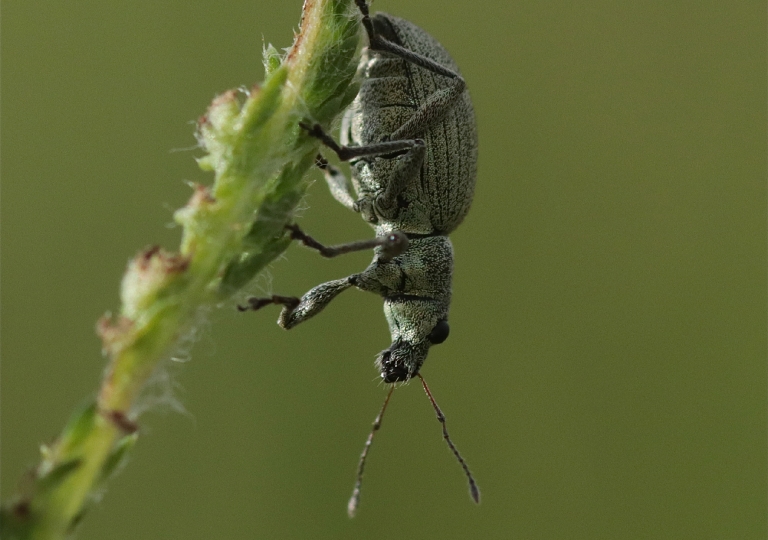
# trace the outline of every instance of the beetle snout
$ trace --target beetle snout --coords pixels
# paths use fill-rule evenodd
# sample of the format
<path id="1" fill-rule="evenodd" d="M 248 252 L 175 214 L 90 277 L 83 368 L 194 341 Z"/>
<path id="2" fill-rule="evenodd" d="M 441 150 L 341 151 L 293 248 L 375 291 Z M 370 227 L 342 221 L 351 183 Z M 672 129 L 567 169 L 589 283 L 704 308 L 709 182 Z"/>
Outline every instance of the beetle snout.
<path id="1" fill-rule="evenodd" d="M 405 342 L 396 342 L 388 349 L 381 352 L 377 360 L 377 364 L 380 370 L 381 376 L 385 383 L 405 382 L 418 374 L 423 363 L 426 358 L 429 347 L 428 343 L 422 345 Z"/>
<path id="2" fill-rule="evenodd" d="M 408 381 L 415 374 L 411 374 L 405 364 L 393 362 L 390 360 L 391 356 L 387 350 L 385 353 L 386 358 L 382 358 L 381 375 L 383 382 L 390 384 L 392 383 Z"/>

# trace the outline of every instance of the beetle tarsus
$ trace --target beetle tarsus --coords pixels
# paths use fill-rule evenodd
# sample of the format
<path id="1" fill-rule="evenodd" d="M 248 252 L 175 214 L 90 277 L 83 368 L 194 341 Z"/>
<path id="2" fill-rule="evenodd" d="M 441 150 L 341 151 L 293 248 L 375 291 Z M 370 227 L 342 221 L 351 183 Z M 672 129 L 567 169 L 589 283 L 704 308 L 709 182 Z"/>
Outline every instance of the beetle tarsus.
<path id="1" fill-rule="evenodd" d="M 324 171 L 329 168 L 329 164 L 328 162 L 319 152 L 315 158 L 315 166 Z"/>
<path id="2" fill-rule="evenodd" d="M 301 300 L 296 297 L 292 297 L 277 295 L 273 295 L 268 297 L 249 297 L 246 301 L 249 305 L 238 305 L 237 309 L 242 312 L 249 311 L 257 311 L 268 305 L 276 304 L 278 305 L 282 305 L 290 309 L 295 309 L 299 304 Z"/>

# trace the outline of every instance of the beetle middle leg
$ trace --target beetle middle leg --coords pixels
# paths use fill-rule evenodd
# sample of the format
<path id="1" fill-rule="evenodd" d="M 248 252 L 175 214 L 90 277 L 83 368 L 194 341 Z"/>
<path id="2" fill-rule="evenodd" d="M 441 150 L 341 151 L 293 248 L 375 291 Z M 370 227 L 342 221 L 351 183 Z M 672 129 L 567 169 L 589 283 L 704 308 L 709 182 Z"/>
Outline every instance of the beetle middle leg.
<path id="1" fill-rule="evenodd" d="M 325 246 L 307 234 L 297 224 L 290 224 L 285 226 L 290 232 L 291 239 L 301 241 L 305 246 L 317 250 L 323 257 L 332 258 L 342 254 L 365 250 L 380 247 L 379 259 L 386 262 L 399 255 L 407 249 L 409 241 L 407 235 L 399 231 L 395 231 L 388 234 L 370 239 L 357 241 L 333 246 Z"/>
<path id="2" fill-rule="evenodd" d="M 369 268 L 366 272 L 320 284 L 309 291 L 301 298 L 277 295 L 265 297 L 251 297 L 247 299 L 247 305 L 237 305 L 238 311 L 256 311 L 273 304 L 284 306 L 277 322 L 282 328 L 289 329 L 319 313 L 339 294 L 351 286 L 356 286 L 361 289 L 378 291 L 375 284 L 377 280 L 365 279 L 368 274 L 375 273 L 379 268 L 378 264 L 372 264 L 373 271 Z M 333 246 L 324 246 L 305 233 L 295 224 L 285 226 L 290 231 L 292 239 L 300 241 L 306 246 L 317 250 L 325 257 L 333 257 L 345 253 L 379 247 L 378 261 L 386 262 L 407 250 L 409 240 L 404 233 L 397 231 L 372 239 Z"/>

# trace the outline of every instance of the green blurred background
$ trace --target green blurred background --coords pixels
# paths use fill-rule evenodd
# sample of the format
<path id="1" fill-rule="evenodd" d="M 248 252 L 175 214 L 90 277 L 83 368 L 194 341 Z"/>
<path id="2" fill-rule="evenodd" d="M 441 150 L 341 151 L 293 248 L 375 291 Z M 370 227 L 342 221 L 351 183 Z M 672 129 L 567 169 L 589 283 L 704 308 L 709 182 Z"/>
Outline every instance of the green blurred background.
<path id="1" fill-rule="evenodd" d="M 371 362 L 389 342 L 379 298 L 352 290 L 338 299 L 321 317 L 288 333 L 273 324 L 278 312 L 240 315 L 229 305 L 209 314 L 193 347 L 187 346 L 156 383 L 157 406 L 141 417 L 142 436 L 129 464 L 82 524 L 80 539 L 326 538 L 753 539 L 766 538 L 766 11 L 764 2 L 641 1 L 510 2 L 378 0 L 373 6 L 424 26 L 453 53 L 470 87 L 478 115 L 481 159 L 474 209 L 453 237 L 457 257 L 450 341 L 433 351 L 423 370 L 483 491 L 482 506 L 471 505 L 463 475 L 444 444 L 432 410 L 417 383 L 397 391 L 369 459 L 360 514 L 351 522 L 345 512 L 359 452 L 385 392 Z M 99 315 L 118 306 L 118 284 L 128 258 L 146 244 L 179 245 L 171 213 L 191 195 L 184 180 L 211 181 L 194 163 L 193 123 L 217 92 L 261 80 L 261 39 L 286 48 L 299 21 L 300 0 L 2 3 L 2 497 L 7 499 L 24 471 L 36 462 L 37 446 L 58 434 L 73 407 L 95 391 L 104 365 L 93 325 Z M 328 262 L 295 245 L 249 290 L 299 294 L 317 283 L 364 269 L 370 253 Z M 365 222 L 333 201 L 320 180 L 310 189 L 300 223 L 318 238 L 332 243 L 371 236 Z"/>

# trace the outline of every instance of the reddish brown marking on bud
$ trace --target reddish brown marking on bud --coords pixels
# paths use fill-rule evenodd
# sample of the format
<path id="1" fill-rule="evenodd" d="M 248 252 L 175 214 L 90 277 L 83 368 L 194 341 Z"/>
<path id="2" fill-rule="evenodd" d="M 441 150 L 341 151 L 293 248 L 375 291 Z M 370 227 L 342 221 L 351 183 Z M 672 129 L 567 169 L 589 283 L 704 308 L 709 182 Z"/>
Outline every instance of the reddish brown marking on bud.
<path id="1" fill-rule="evenodd" d="M 14 516 L 20 519 L 24 519 L 28 518 L 31 512 L 30 504 L 29 500 L 25 499 L 14 504 L 12 508 L 12 512 Z"/>
<path id="2" fill-rule="evenodd" d="M 138 424 L 128 418 L 124 412 L 115 410 L 99 410 L 100 414 L 120 429 L 127 434 L 131 434 L 137 432 L 139 428 Z"/>
<path id="3" fill-rule="evenodd" d="M 304 33 L 307 13 L 314 8 L 315 0 L 305 0 L 302 10 L 302 17 L 300 23 L 301 30 L 297 36 L 295 36 L 295 40 L 286 58 L 286 62 L 290 62 L 298 52 L 304 39 Z"/>
<path id="4" fill-rule="evenodd" d="M 155 260 L 161 263 L 163 270 L 169 273 L 176 273 L 181 272 L 187 269 L 189 265 L 189 258 L 177 253 L 171 253 L 164 250 L 159 245 L 155 245 L 147 248 L 139 254 L 137 258 L 138 266 L 140 271 L 147 271 L 152 269 L 152 264 Z M 216 201 L 210 195 L 204 196 L 206 201 L 210 202 L 211 200 Z M 197 189 L 195 194 L 192 199 L 201 192 Z"/>
<path id="5" fill-rule="evenodd" d="M 169 273 L 179 273 L 183 272 L 187 270 L 190 264 L 190 257 L 185 256 L 180 254 L 176 254 L 166 260 L 168 261 L 168 265 L 167 269 Z"/>
<path id="6" fill-rule="evenodd" d="M 97 321 L 96 332 L 102 342 L 102 354 L 107 357 L 112 358 L 116 357 L 134 338 L 133 331 L 134 322 L 127 317 L 121 316 L 115 318 L 108 312 Z M 114 383 L 114 370 L 109 368 L 103 380 L 101 388 L 99 392 L 100 399 L 111 394 Z"/>
<path id="7" fill-rule="evenodd" d="M 147 269 L 151 260 L 154 256 L 160 252 L 161 248 L 159 245 L 154 245 L 144 249 L 139 255 L 138 260 L 140 265 L 140 269 L 143 270 Z"/>
<path id="8" fill-rule="evenodd" d="M 205 204 L 213 204 L 217 201 L 212 194 L 209 187 L 203 185 L 195 182 L 194 187 L 194 192 L 187 204 L 188 207 L 194 208 L 199 207 Z"/>
<path id="9" fill-rule="evenodd" d="M 232 102 L 237 100 L 237 90 L 233 89 L 230 89 L 215 97 L 212 101 L 209 107 L 209 111 L 213 109 L 222 105 L 228 104 Z"/>
<path id="10" fill-rule="evenodd" d="M 102 341 L 104 351 L 109 351 L 113 345 L 126 337 L 133 327 L 133 321 L 127 317 L 121 316 L 114 318 L 111 313 L 107 313 L 98 319 L 96 326 L 96 332 Z"/>

